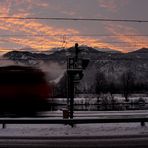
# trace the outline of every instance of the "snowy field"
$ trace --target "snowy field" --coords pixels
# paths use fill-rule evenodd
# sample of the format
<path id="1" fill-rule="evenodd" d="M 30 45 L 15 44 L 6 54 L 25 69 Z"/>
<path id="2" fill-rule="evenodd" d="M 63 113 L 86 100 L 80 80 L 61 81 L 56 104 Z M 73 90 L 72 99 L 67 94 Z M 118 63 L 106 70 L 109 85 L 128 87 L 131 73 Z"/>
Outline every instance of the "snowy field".
<path id="1" fill-rule="evenodd" d="M 72 128 L 71 126 L 67 125 L 62 125 L 44 124 L 36 125 L 26 124 L 22 125 L 22 124 L 9 125 L 7 124 L 5 129 L 0 128 L 0 137 L 10 136 L 14 137 L 15 136 L 41 136 L 46 137 L 46 136 L 50 137 L 57 136 L 97 136 L 122 135 L 146 135 L 148 134 L 148 124 L 145 125 L 147 126 L 142 127 L 141 128 L 140 123 L 106 123 L 104 124 L 82 124 L 76 125 Z"/>
<path id="2" fill-rule="evenodd" d="M 74 103 L 75 105 L 82 104 L 89 104 L 93 105 L 97 103 L 98 99 L 97 96 L 96 95 L 92 95 L 84 97 L 83 98 L 84 93 L 83 95 L 79 95 L 81 96 L 79 97 L 74 98 Z M 146 102 L 144 103 L 148 103 L 148 95 L 146 94 L 132 94 L 132 95 L 128 97 L 129 101 L 129 103 L 133 103 L 139 101 L 139 99 L 142 99 Z M 49 98 L 49 101 L 57 104 L 67 104 L 67 98 Z M 122 94 L 115 94 L 113 95 L 114 99 L 115 101 L 116 99 L 116 102 L 120 103 L 124 103 L 125 101 L 125 96 L 124 98 Z M 101 96 L 100 97 L 99 99 L 103 99 L 103 97 L 107 97 L 110 101 L 111 100 L 110 95 L 111 94 L 105 94 Z"/>
<path id="3" fill-rule="evenodd" d="M 6 124 L 6 128 L 4 130 L 0 124 L 0 137 L 9 136 L 13 136 L 11 137 L 18 136 L 42 136 L 44 137 L 49 136 L 47 137 L 56 136 L 105 136 L 114 135 L 112 136 L 121 135 L 148 135 L 148 123 L 145 123 L 145 125 L 143 128 L 140 124 L 140 122 L 136 123 L 105 123 L 85 124 L 78 124 L 73 127 L 72 129 L 72 127 L 68 125 L 56 124 Z M 135 111 L 137 110 L 133 111 L 109 111 L 103 112 L 105 111 L 100 111 L 92 112 L 88 111 L 82 112 L 84 111 L 79 112 L 75 112 L 76 117 L 74 118 L 84 118 L 86 117 L 93 118 L 93 116 L 100 118 L 105 118 L 103 117 L 109 118 L 112 116 L 118 117 L 127 116 L 147 117 L 148 116 L 148 112 L 147 110 Z M 49 113 L 53 116 L 51 118 L 63 119 L 62 118 L 62 111 L 55 111 Z"/>

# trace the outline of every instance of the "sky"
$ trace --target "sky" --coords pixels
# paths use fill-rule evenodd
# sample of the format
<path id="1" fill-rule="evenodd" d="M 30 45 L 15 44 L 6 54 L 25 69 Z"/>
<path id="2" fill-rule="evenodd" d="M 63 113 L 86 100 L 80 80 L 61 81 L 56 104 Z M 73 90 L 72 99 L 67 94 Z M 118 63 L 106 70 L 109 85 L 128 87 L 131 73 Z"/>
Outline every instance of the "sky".
<path id="1" fill-rule="evenodd" d="M 124 52 L 128 52 L 136 50 L 144 47 L 148 47 L 148 41 L 147 43 L 148 35 L 148 23 L 146 22 L 137 23 L 129 22 L 119 22 L 87 21 L 73 21 L 38 19 L 4 19 L 0 18 L 0 52 L 7 52 L 11 50 L 22 50 L 26 49 L 32 51 L 45 51 L 58 47 L 67 48 L 73 46 L 76 42 L 80 45 L 84 45 L 91 46 L 97 48 L 109 48 L 117 50 Z M 90 18 L 117 19 L 125 19 L 144 20 L 148 21 L 148 10 L 147 8 L 148 4 L 148 0 L 0 0 L 0 17 L 40 17 L 77 18 Z"/>

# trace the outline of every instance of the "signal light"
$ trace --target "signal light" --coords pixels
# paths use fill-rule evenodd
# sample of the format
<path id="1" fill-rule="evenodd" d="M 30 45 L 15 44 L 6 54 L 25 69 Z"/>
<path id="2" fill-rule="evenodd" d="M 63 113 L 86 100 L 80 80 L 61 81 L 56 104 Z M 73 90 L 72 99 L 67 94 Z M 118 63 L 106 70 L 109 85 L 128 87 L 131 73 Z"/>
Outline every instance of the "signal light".
<path id="1" fill-rule="evenodd" d="M 89 59 L 82 59 L 82 68 L 85 69 L 87 68 L 85 67 L 87 67 L 89 63 Z"/>
<path id="2" fill-rule="evenodd" d="M 84 71 L 80 71 L 75 75 L 74 80 L 74 81 L 78 81 L 82 79 L 84 75 L 83 72 Z"/>
<path id="3" fill-rule="evenodd" d="M 69 76 L 74 76 L 74 80 L 76 80 L 77 81 L 82 79 L 84 75 L 83 72 L 83 70 L 81 69 L 68 69 L 68 71 L 67 72 L 71 75 Z"/>

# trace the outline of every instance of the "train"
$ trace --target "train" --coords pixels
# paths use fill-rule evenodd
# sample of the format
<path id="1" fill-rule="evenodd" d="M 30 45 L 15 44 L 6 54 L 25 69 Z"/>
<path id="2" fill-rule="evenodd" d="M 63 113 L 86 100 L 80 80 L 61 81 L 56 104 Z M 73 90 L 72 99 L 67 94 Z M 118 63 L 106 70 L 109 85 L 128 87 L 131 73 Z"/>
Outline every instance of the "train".
<path id="1" fill-rule="evenodd" d="M 52 90 L 51 86 L 47 80 L 46 77 L 45 73 L 41 70 L 40 69 L 28 66 L 23 66 L 9 65 L 11 66 L 6 66 L 0 67 L 0 116 L 11 116 L 15 117 L 22 116 L 36 116 L 38 112 L 45 111 L 49 109 L 49 104 L 48 99 L 51 95 L 52 94 Z"/>

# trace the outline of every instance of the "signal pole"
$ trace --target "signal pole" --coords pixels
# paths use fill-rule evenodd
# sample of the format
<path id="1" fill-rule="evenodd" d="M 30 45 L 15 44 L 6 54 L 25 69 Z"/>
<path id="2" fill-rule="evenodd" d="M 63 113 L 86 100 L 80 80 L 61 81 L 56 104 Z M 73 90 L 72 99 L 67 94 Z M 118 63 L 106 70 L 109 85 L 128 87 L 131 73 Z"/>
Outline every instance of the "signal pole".
<path id="1" fill-rule="evenodd" d="M 67 103 L 69 114 L 70 119 L 73 119 L 74 109 L 74 103 L 75 87 L 75 83 L 79 82 L 82 79 L 83 75 L 83 68 L 84 70 L 87 66 L 89 62 L 89 60 L 87 59 L 83 59 L 79 58 L 79 54 L 80 50 L 78 46 L 78 43 L 76 43 L 75 46 L 75 55 L 73 57 L 69 57 L 67 60 L 67 81 L 68 79 L 67 86 L 67 92 L 68 90 L 67 97 Z"/>

